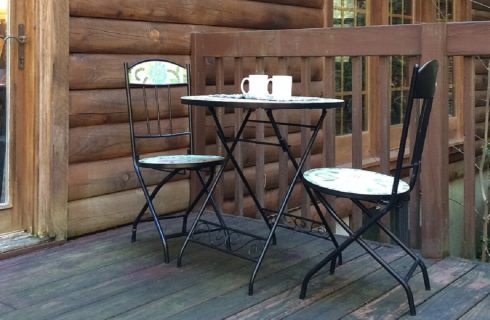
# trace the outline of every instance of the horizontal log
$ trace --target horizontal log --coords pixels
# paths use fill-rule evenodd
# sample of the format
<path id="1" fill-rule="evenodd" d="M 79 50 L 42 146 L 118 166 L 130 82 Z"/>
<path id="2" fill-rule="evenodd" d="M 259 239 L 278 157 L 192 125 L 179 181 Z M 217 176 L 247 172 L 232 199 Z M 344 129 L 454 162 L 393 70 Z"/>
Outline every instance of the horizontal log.
<path id="1" fill-rule="evenodd" d="M 190 34 L 197 32 L 205 32 L 228 31 L 233 29 L 219 27 L 147 22 L 105 19 L 83 18 L 72 17 L 70 20 L 70 53 L 109 53 L 132 54 L 183 55 L 190 55 Z"/>
<path id="2" fill-rule="evenodd" d="M 85 162 L 115 158 L 129 156 L 131 153 L 129 130 L 128 124 L 114 124 L 112 125 L 106 125 L 74 128 L 70 129 L 69 140 L 69 163 Z M 137 145 L 141 153 L 148 153 L 162 151 L 182 149 L 188 144 L 188 136 L 181 136 L 170 139 L 147 139 L 142 141 Z M 174 119 L 174 130 L 180 130 L 187 127 L 187 118 Z M 141 122 L 137 122 L 134 129 L 139 132 L 146 129 L 146 124 Z M 168 129 L 168 121 L 164 120 L 161 127 Z"/>
<path id="3" fill-rule="evenodd" d="M 125 84 L 124 79 L 124 74 L 122 66 L 124 62 L 132 63 L 142 59 L 157 58 L 164 58 L 182 64 L 190 63 L 188 55 L 137 55 L 115 54 L 70 54 L 70 68 L 69 73 L 70 89 L 97 89 L 124 88 Z M 300 58 L 290 58 L 288 61 L 287 74 L 292 75 L 295 81 L 300 81 L 301 65 Z M 235 67 L 233 59 L 224 59 L 225 84 L 231 85 L 234 81 L 234 73 Z M 320 58 L 311 58 L 311 81 L 322 81 L 321 71 L 322 65 Z M 207 69 L 206 83 L 209 85 L 215 85 L 216 63 L 215 59 L 210 58 L 206 60 L 207 64 Z M 277 58 L 268 58 L 264 60 L 265 69 L 264 73 L 270 75 L 278 74 L 279 67 Z M 255 58 L 243 58 L 243 75 L 255 74 Z"/>
<path id="4" fill-rule="evenodd" d="M 71 54 L 69 58 L 69 81 L 71 90 L 76 89 L 125 88 L 125 83 L 123 65 L 125 61 L 131 64 L 141 60 L 152 59 L 166 59 L 182 65 L 191 63 L 189 55 L 145 55 L 109 54 Z"/>
<path id="5" fill-rule="evenodd" d="M 475 21 L 486 21 L 490 20 L 490 9 L 489 11 L 481 10 L 472 10 L 472 20 Z"/>
<path id="6" fill-rule="evenodd" d="M 487 66 L 489 62 L 489 61 L 488 57 L 486 60 L 484 57 L 479 57 L 482 59 L 476 59 L 475 62 L 475 74 L 482 75 L 486 75 L 487 73 Z"/>
<path id="7" fill-rule="evenodd" d="M 107 90 L 70 90 L 70 102 L 69 121 L 70 127 L 90 126 L 117 123 L 128 123 L 128 109 L 125 89 L 111 89 Z M 180 104 L 180 97 L 186 94 L 186 88 L 173 88 L 171 91 L 171 101 L 170 108 L 167 107 L 167 93 L 165 89 L 160 98 L 164 101 L 160 106 L 161 107 L 160 114 L 161 119 L 169 118 L 171 110 L 173 117 L 186 117 L 188 114 L 188 106 Z M 142 121 L 146 119 L 146 115 L 143 108 L 133 108 L 134 112 L 133 116 L 136 121 Z M 135 94 L 133 97 L 133 106 L 140 106 L 143 102 L 142 95 Z M 151 118 L 156 119 L 156 111 Z"/>
<path id="8" fill-rule="evenodd" d="M 475 121 L 476 123 L 480 123 L 485 121 L 485 109 L 482 105 L 482 107 L 476 107 L 475 114 Z"/>
<path id="9" fill-rule="evenodd" d="M 145 202 L 141 188 L 132 190 L 121 192 L 90 198 L 68 202 L 68 236 L 72 237 L 103 230 L 126 224 L 132 222 Z M 163 191 L 159 193 L 154 202 L 159 213 L 169 213 L 181 211 L 187 208 L 189 200 L 189 180 L 181 180 L 170 183 L 168 191 Z"/>
<path id="10" fill-rule="evenodd" d="M 487 73 L 487 69 L 486 69 L 490 61 L 490 59 L 482 57 L 481 56 L 481 61 L 480 59 L 476 59 L 475 62 L 475 73 L 479 75 L 486 75 Z"/>
<path id="11" fill-rule="evenodd" d="M 326 0 L 250 0 L 253 1 L 262 2 L 279 4 L 283 4 L 293 6 L 307 7 L 316 8 L 320 9 L 323 8 L 324 2 Z"/>
<path id="12" fill-rule="evenodd" d="M 475 91 L 475 105 L 478 107 L 484 106 L 485 105 L 486 97 L 486 90 L 478 90 L 480 91 Z"/>
<path id="13" fill-rule="evenodd" d="M 215 26 L 257 29 L 288 29 L 322 27 L 323 19 L 322 10 L 306 8 L 238 0 L 183 0 L 147 0 L 143 1 L 113 0 L 104 4 L 96 0 L 70 0 L 70 15 L 75 16 L 146 21 Z M 313 0 L 313 4 L 318 8 L 318 0 Z"/>
<path id="14" fill-rule="evenodd" d="M 69 201 L 98 196 L 137 188 L 140 186 L 133 167 L 131 157 L 122 157 L 113 159 L 80 163 L 70 165 L 68 171 L 68 191 Z M 155 185 L 163 179 L 167 174 L 166 172 L 160 172 L 155 170 L 142 168 L 143 177 L 147 185 Z M 188 176 L 178 174 L 173 179 L 174 181 L 188 178 Z M 164 152 L 159 154 L 166 154 L 185 153 L 187 150 L 179 150 L 179 152 Z M 156 154 L 146 154 L 141 157 L 152 156 Z"/>
<path id="15" fill-rule="evenodd" d="M 486 74 L 484 75 L 475 75 L 475 90 L 486 90 L 487 86 L 488 79 Z"/>

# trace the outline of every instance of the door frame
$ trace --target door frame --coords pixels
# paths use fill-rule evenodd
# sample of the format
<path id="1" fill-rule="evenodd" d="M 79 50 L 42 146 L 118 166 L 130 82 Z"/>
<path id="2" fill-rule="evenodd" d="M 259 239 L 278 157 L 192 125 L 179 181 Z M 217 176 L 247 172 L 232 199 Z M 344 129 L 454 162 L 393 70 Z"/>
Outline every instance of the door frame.
<path id="1" fill-rule="evenodd" d="M 11 10 L 11 33 L 16 33 L 17 25 L 21 23 L 25 25 L 26 40 L 25 45 L 25 66 L 23 70 L 17 69 L 18 45 L 11 44 L 10 66 L 11 78 L 11 129 L 10 185 L 11 207 L 0 211 L 3 221 L 0 220 L 0 232 L 24 230 L 38 236 L 49 236 L 56 240 L 65 240 L 67 235 L 68 165 L 69 89 L 68 65 L 69 59 L 69 0 L 10 0 Z"/>

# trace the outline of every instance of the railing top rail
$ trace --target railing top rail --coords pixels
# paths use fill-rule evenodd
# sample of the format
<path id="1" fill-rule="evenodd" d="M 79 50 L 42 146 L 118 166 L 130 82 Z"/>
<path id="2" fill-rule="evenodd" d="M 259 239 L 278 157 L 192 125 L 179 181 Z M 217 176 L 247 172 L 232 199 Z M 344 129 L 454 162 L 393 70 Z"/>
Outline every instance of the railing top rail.
<path id="1" fill-rule="evenodd" d="M 193 34 L 195 48 L 200 56 L 221 57 L 314 57 L 337 56 L 392 56 L 397 55 L 414 56 L 421 55 L 423 30 L 427 24 L 415 24 L 411 25 L 377 26 L 342 28 L 327 28 L 263 31 L 245 31 L 214 33 L 199 33 Z M 490 33 L 490 22 L 484 21 L 472 22 L 437 24 L 446 28 L 447 40 L 447 55 L 479 55 L 490 54 L 490 43 L 487 38 Z"/>

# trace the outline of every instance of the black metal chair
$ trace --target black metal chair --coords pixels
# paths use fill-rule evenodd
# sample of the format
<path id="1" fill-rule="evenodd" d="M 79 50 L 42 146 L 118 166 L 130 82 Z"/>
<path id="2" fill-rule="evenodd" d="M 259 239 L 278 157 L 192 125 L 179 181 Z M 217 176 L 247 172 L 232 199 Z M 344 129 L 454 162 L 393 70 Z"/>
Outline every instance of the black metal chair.
<path id="1" fill-rule="evenodd" d="M 411 315 L 415 315 L 416 311 L 412 293 L 408 282 L 419 265 L 422 273 L 426 290 L 430 290 L 430 284 L 425 263 L 404 244 L 386 227 L 380 222 L 381 218 L 404 205 L 409 200 L 410 192 L 414 187 L 419 171 L 427 128 L 436 86 L 436 79 L 439 63 L 435 60 L 431 60 L 420 67 L 416 65 L 414 66 L 403 124 L 399 149 L 394 176 L 387 175 L 365 170 L 346 168 L 319 168 L 306 171 L 303 175 L 304 180 L 314 191 L 321 203 L 325 206 L 326 210 L 350 236 L 324 259 L 308 272 L 304 279 L 300 295 L 301 300 L 305 297 L 308 283 L 313 275 L 330 262 L 330 273 L 335 272 L 335 260 L 345 248 L 356 242 L 362 247 L 394 277 L 403 287 L 407 296 Z M 361 237 L 365 231 L 375 224 L 383 231 L 411 257 L 414 261 L 406 275 L 402 276 L 383 260 Z M 333 208 L 326 200 L 324 195 L 329 195 L 351 199 L 356 206 L 368 217 L 368 221 L 357 230 L 352 230 L 338 215 Z M 408 165 L 404 165 L 404 156 L 413 106 L 415 98 L 423 101 L 418 121 L 415 141 L 411 156 L 411 160 Z M 409 183 L 401 180 L 402 170 L 411 169 Z M 375 204 L 372 208 L 363 202 Z"/>
<path id="2" fill-rule="evenodd" d="M 163 59 L 153 59 L 140 61 L 131 65 L 124 63 L 130 133 L 132 153 L 132 162 L 146 201 L 133 223 L 132 236 L 132 241 L 136 241 L 136 232 L 138 224 L 148 209 L 151 216 L 148 221 L 153 220 L 158 232 L 164 248 L 165 263 L 169 263 L 169 254 L 167 239 L 187 235 L 187 220 L 190 213 L 201 197 L 206 193 L 213 178 L 216 166 L 223 163 L 224 157 L 213 155 L 195 155 L 192 151 L 192 135 L 191 126 L 192 120 L 190 106 L 182 106 L 179 101 L 172 101 L 172 92 L 178 91 L 177 98 L 190 93 L 189 65 L 183 66 Z M 203 187 L 184 213 L 166 214 L 157 214 L 153 201 L 161 188 L 177 174 L 184 174 L 190 171 L 195 172 Z M 151 192 L 142 175 L 141 168 L 146 168 L 168 172 L 155 187 Z M 166 235 L 159 220 L 179 218 L 183 219 L 181 231 Z M 149 153 L 157 150 L 177 148 L 184 151 L 174 155 Z M 210 174 L 206 182 L 203 174 L 205 170 Z"/>

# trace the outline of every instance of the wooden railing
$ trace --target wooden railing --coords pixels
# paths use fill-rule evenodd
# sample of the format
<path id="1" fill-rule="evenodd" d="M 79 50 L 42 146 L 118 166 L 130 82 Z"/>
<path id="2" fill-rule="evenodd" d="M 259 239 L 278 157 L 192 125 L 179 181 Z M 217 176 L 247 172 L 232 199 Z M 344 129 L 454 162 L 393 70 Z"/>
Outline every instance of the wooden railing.
<path id="1" fill-rule="evenodd" d="M 296 30 L 192 34 L 192 79 L 193 93 L 239 92 L 240 79 L 251 73 L 282 74 L 293 74 L 296 83 L 294 95 L 334 96 L 335 90 L 335 57 L 348 56 L 352 58 L 352 135 L 335 137 L 335 113 L 329 112 L 324 127 L 307 167 L 346 165 L 355 167 L 372 166 L 382 172 L 389 172 L 393 147 L 398 145 L 397 126 L 390 126 L 389 76 L 390 70 L 390 56 L 408 56 L 411 64 L 436 59 L 440 62 L 437 87 L 424 153 L 419 190 L 414 193 L 411 201 L 409 226 L 412 246 L 419 244 L 425 257 L 440 258 L 448 253 L 448 219 L 449 141 L 463 143 L 465 172 L 464 183 L 465 247 L 469 257 L 475 246 L 475 169 L 474 56 L 490 54 L 490 44 L 486 35 L 490 34 L 490 22 L 432 24 L 336 29 L 332 28 Z M 259 199 L 267 205 L 275 205 L 287 186 L 288 165 L 285 157 L 258 145 L 254 150 L 240 147 L 236 151 L 238 162 L 248 168 L 245 173 L 256 186 Z M 237 178 L 229 171 L 218 194 L 225 208 L 250 215 L 250 202 Z M 215 148 L 221 153 L 221 148 L 213 137 L 212 125 L 203 110 L 194 110 L 195 150 L 204 152 L 206 148 Z M 448 116 L 448 59 L 455 56 L 459 78 L 455 79 L 456 93 L 455 99 L 456 111 L 454 116 Z M 367 88 L 371 95 L 367 131 L 362 130 L 363 119 L 362 102 L 362 57 L 366 57 L 369 73 Z M 308 132 L 288 127 L 289 143 L 303 149 Z M 309 111 L 279 115 L 282 121 L 292 120 L 307 122 L 318 115 Z M 306 195 L 298 188 L 290 206 L 301 205 L 303 215 L 309 214 L 309 205 Z M 219 114 L 232 131 L 236 126 L 242 113 L 238 110 L 233 114 Z M 246 134 L 268 139 L 269 131 L 262 125 L 257 125 L 254 131 Z M 361 224 L 359 212 L 352 212 L 351 224 Z M 216 77 L 206 77 L 211 71 Z"/>

